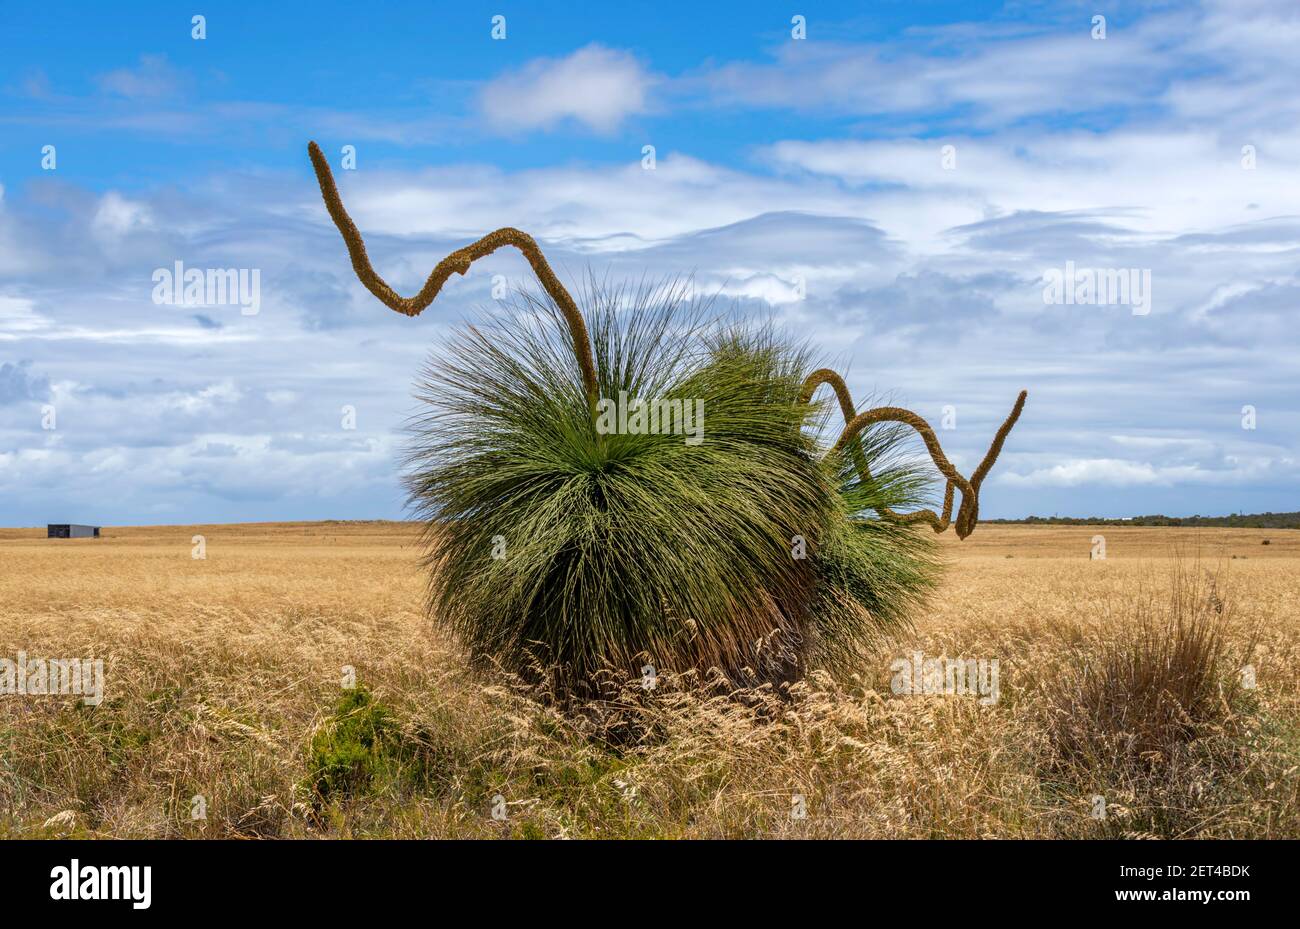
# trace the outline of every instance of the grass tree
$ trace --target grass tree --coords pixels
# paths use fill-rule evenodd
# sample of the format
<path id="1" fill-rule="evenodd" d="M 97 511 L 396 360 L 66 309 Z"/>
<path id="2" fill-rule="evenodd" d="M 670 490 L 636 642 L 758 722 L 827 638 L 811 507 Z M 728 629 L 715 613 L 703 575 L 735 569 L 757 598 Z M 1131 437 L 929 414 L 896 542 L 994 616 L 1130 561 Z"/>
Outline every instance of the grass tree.
<path id="1" fill-rule="evenodd" d="M 980 487 L 1024 405 L 1023 392 L 979 469 L 967 480 L 948 461 L 928 424 L 911 411 L 885 406 L 858 413 L 841 377 L 815 365 L 810 349 L 769 325 L 713 314 L 675 281 L 629 288 L 588 281 L 578 302 L 559 281 L 532 237 L 516 229 L 500 229 L 440 261 L 415 297 L 402 298 L 375 273 L 318 145 L 309 150 L 329 213 L 342 234 L 359 280 L 388 307 L 413 317 L 429 306 L 450 276 L 507 244 L 524 253 L 543 290 L 518 294 L 510 308 L 460 330 L 424 368 L 416 392 L 423 405 L 413 424 L 407 481 L 414 510 L 424 523 L 430 612 L 465 643 L 473 657 L 525 675 L 548 673 L 564 691 L 582 688 L 601 670 L 717 668 L 737 682 L 786 681 L 810 667 L 845 668 L 907 622 L 937 578 L 934 544 L 913 525 L 924 520 L 938 533 L 951 524 L 955 490 L 963 494 L 955 525 L 961 538 L 974 531 Z M 919 509 L 930 481 L 906 453 L 914 428 L 947 481 L 942 514 Z M 624 427 L 629 404 L 639 416 L 649 405 L 695 417 L 696 431 Z M 815 395 L 822 384 L 832 385 L 846 426 L 829 448 L 819 440 L 833 409 Z M 611 405 L 618 410 L 618 428 L 609 429 Z"/>

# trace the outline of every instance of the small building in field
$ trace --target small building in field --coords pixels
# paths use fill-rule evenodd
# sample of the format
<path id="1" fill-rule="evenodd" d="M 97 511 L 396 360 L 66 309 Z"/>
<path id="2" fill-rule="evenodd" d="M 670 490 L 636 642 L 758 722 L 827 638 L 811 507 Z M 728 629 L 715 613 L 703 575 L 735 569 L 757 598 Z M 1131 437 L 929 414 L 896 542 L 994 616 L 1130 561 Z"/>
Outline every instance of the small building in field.
<path id="1" fill-rule="evenodd" d="M 100 527 L 76 524 L 48 524 L 48 538 L 100 538 Z"/>

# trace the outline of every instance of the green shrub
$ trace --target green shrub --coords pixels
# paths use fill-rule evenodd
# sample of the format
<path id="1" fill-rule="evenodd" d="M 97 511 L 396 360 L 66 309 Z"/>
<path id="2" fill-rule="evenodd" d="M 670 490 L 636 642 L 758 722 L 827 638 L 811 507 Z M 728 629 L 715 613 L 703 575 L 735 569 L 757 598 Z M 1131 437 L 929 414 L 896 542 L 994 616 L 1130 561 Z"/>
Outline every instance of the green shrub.
<path id="1" fill-rule="evenodd" d="M 404 748 L 400 733 L 387 709 L 373 698 L 366 688 L 360 686 L 344 692 L 331 716 L 311 738 L 308 763 L 308 785 L 317 807 L 335 800 L 369 793 L 383 780 L 391 778 L 401 767 Z"/>

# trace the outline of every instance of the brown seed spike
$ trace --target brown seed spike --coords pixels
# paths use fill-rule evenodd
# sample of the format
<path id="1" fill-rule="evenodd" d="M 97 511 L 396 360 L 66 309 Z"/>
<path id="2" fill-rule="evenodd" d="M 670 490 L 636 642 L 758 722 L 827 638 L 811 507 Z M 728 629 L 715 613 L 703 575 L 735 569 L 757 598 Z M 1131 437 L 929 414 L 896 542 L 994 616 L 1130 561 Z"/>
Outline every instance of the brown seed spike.
<path id="1" fill-rule="evenodd" d="M 870 475 L 859 445 L 854 441 L 863 429 L 876 422 L 893 421 L 909 425 L 920 433 L 933 461 L 947 480 L 942 515 L 925 508 L 905 515 L 882 507 L 879 513 L 882 517 L 906 523 L 926 522 L 938 533 L 945 531 L 950 524 L 955 487 L 962 490 L 962 500 L 955 527 L 958 537 L 963 540 L 974 531 L 978 518 L 978 492 L 980 486 L 1000 455 L 1005 439 L 1018 420 L 1027 399 L 1027 391 L 1021 391 L 1011 412 L 998 431 L 988 452 L 970 480 L 963 477 L 947 459 L 933 430 L 923 418 L 913 412 L 897 407 L 881 407 L 856 415 L 847 386 L 839 375 L 829 369 L 820 369 L 807 378 L 801 391 L 801 402 L 808 403 L 817 387 L 823 383 L 831 384 L 836 393 L 847 425 L 830 454 L 838 453 L 851 443 L 855 464 L 863 481 L 870 480 Z"/>
<path id="2" fill-rule="evenodd" d="M 838 399 L 843 416 L 846 423 L 852 420 L 857 413 L 846 383 L 838 373 L 828 368 L 822 368 L 812 373 L 803 383 L 800 394 L 800 402 L 804 404 L 809 403 L 818 386 L 825 383 L 831 385 Z M 855 441 L 851 449 L 854 464 L 863 482 L 870 482 L 870 473 L 860 443 Z"/>
<path id="3" fill-rule="evenodd" d="M 452 273 L 465 274 L 472 263 L 504 246 L 514 246 L 527 259 L 539 281 L 563 313 L 569 328 L 589 403 L 594 412 L 600 396 L 595 365 L 585 320 L 572 297 L 554 273 L 534 239 L 520 230 L 508 227 L 499 229 L 450 254 L 434 267 L 420 291 L 414 297 L 405 298 L 396 293 L 374 270 L 369 260 L 361 234 L 343 206 L 329 164 L 319 146 L 312 140 L 308 150 L 328 212 L 345 241 L 356 275 L 372 294 L 390 308 L 407 316 L 416 316 L 429 306 Z"/>
<path id="4" fill-rule="evenodd" d="M 846 384 L 839 374 L 827 367 L 814 372 L 805 381 L 801 389 L 800 402 L 809 403 L 818 386 L 829 383 L 835 392 L 846 424 L 852 421 L 856 415 L 856 409 Z M 948 528 L 953 500 L 953 484 L 949 480 L 945 492 L 945 503 L 942 517 L 927 509 L 901 514 L 887 507 L 881 507 L 878 512 L 884 518 L 903 523 L 928 522 L 936 532 L 941 532 Z M 863 483 L 871 481 L 870 471 L 860 444 L 855 436 L 852 441 L 851 452 L 855 466 Z"/>
<path id="5" fill-rule="evenodd" d="M 956 528 L 959 538 L 964 538 L 973 532 L 978 518 L 978 493 L 982 482 L 992 468 L 1001 452 L 1005 439 L 1018 420 L 1027 399 L 1027 391 L 1021 390 L 1013 409 L 998 431 L 985 457 L 970 479 L 971 493 L 969 499 L 963 493 L 963 501 Z"/>

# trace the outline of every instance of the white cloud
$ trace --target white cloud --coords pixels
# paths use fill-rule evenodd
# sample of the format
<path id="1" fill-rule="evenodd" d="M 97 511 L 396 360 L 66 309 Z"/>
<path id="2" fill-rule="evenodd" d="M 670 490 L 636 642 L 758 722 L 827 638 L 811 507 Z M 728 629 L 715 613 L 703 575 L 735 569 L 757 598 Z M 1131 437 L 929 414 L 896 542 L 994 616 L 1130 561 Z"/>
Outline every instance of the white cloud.
<path id="1" fill-rule="evenodd" d="M 1255 226 L 1271 217 L 1300 214 L 1300 187 L 1287 180 L 1300 170 L 1300 136 L 1255 138 L 1268 154 L 1251 170 L 1242 168 L 1239 140 L 1222 140 L 1215 131 L 1171 129 L 1115 130 L 1111 132 L 1003 133 L 996 137 L 855 141 L 841 140 L 777 142 L 762 151 L 763 160 L 791 173 L 837 178 L 851 189 L 873 191 L 873 217 L 890 233 L 928 250 L 944 250 L 947 230 L 1020 211 L 1043 213 L 1085 212 L 1089 218 L 1108 221 L 1131 234 L 1166 236 L 1241 225 Z M 956 168 L 944 169 L 939 149 L 950 143 L 956 150 Z M 1272 234 L 1264 241 L 1237 246 L 1254 250 L 1279 247 Z"/>
<path id="2" fill-rule="evenodd" d="M 241 391 L 232 381 L 226 380 L 200 389 L 194 392 L 175 394 L 165 398 L 165 404 L 187 414 L 206 413 L 221 405 L 231 405 L 240 399 Z"/>
<path id="3" fill-rule="evenodd" d="M 573 120 L 599 132 L 613 132 L 625 118 L 646 111 L 647 94 L 656 80 L 632 54 L 592 44 L 559 59 L 543 58 L 534 60 L 519 70 L 496 78 L 482 89 L 480 101 L 485 118 L 497 129 L 510 132 L 539 128 L 551 128 L 567 120 Z"/>
<path id="4" fill-rule="evenodd" d="M 1081 17 L 1073 30 L 1038 28 L 1006 33 L 962 24 L 919 31 L 890 42 L 785 42 L 775 47 L 771 62 L 730 62 L 686 80 L 684 84 L 729 105 L 795 109 L 803 112 L 898 116 L 930 112 L 960 112 L 964 122 L 986 126 L 1003 125 L 1036 113 L 1084 113 L 1128 105 L 1159 90 L 1175 53 L 1168 48 L 1193 29 L 1193 15 L 1152 15 L 1125 30 L 1111 28 L 1103 42 L 1091 39 L 1089 17 Z"/>
<path id="5" fill-rule="evenodd" d="M 0 295 L 0 336 L 7 334 L 14 336 L 31 334 L 48 327 L 48 320 L 35 310 L 33 302 L 29 299 Z"/>
<path id="6" fill-rule="evenodd" d="M 153 99 L 171 96 L 179 90 L 184 81 L 183 74 L 169 64 L 165 55 L 146 54 L 141 56 L 137 67 L 116 69 L 98 76 L 96 82 L 102 92 L 131 99 Z"/>
<path id="7" fill-rule="evenodd" d="M 153 220 L 149 208 L 145 204 L 127 199 L 115 191 L 109 191 L 100 200 L 92 220 L 92 228 L 97 235 L 110 240 L 119 238 L 133 232 L 152 228 Z"/>
<path id="8" fill-rule="evenodd" d="M 660 152 L 655 171 L 643 170 L 638 162 L 588 167 L 557 167 L 507 172 L 467 164 L 416 173 L 344 177 L 341 194 L 363 234 L 462 238 L 505 225 L 518 226 L 536 236 L 562 240 L 585 253 L 643 249 L 668 240 L 778 212 L 838 216 L 860 216 L 870 211 L 872 197 L 845 191 L 835 182 L 804 179 L 790 181 L 731 169 L 672 152 Z M 770 229 L 764 238 L 793 255 L 794 249 L 786 229 Z M 301 211 L 324 229 L 327 221 L 314 198 L 304 200 Z M 810 222 L 802 232 L 816 236 L 824 227 Z"/>
<path id="9" fill-rule="evenodd" d="M 803 298 L 800 292 L 800 281 L 796 279 L 787 280 L 770 274 L 756 274 L 743 279 L 723 284 L 719 293 L 729 297 L 737 297 L 761 300 L 773 306 L 778 306 L 797 303 Z"/>
<path id="10" fill-rule="evenodd" d="M 1068 114 L 1099 116 L 1112 126 L 1117 116 L 1137 114 L 1147 123 L 1161 115 L 1183 126 L 1193 121 L 1235 129 L 1294 124 L 1300 105 L 1291 91 L 1296 73 L 1295 45 L 1300 36 L 1300 11 L 1289 1 L 1206 0 L 1198 3 L 1156 8 L 1122 25 L 1112 18 L 1104 40 L 1093 40 L 1089 15 L 1046 25 L 1004 30 L 986 23 L 961 23 L 914 29 L 883 42 L 784 42 L 774 47 L 769 61 L 732 61 L 677 81 L 679 94 L 709 95 L 713 102 L 734 106 L 789 109 L 815 114 L 889 115 L 894 129 L 909 117 L 930 132 L 952 125 L 983 129 L 1007 128 L 1037 117 L 1056 119 Z"/>
<path id="11" fill-rule="evenodd" d="M 1006 473 L 1001 476 L 1000 482 L 1011 486 L 1028 487 L 1058 486 L 1073 487 L 1085 484 L 1095 484 L 1107 486 L 1125 486 L 1170 483 L 1179 478 L 1184 479 L 1195 474 L 1197 469 L 1190 467 L 1160 469 L 1149 463 L 1114 459 L 1088 459 L 1069 461 L 1025 474 Z"/>

